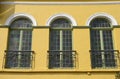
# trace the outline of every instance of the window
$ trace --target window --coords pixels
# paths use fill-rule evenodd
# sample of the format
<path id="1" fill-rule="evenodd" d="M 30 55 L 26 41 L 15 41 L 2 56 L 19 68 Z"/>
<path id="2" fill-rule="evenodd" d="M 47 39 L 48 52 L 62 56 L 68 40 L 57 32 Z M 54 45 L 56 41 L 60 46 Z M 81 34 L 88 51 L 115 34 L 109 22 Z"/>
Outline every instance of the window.
<path id="1" fill-rule="evenodd" d="M 20 18 L 18 19 L 17 19 L 11 23 L 9 31 L 8 47 L 7 51 L 6 52 L 6 57 L 5 68 L 20 68 L 25 67 L 23 68 L 31 67 L 32 54 L 33 54 L 31 50 L 32 34 L 32 28 L 31 30 L 32 26 L 32 22 L 28 19 L 24 18 Z"/>
<path id="2" fill-rule="evenodd" d="M 101 67 L 103 68 L 106 67 L 104 68 L 109 67 L 115 67 L 116 65 L 115 56 L 115 52 L 113 47 L 113 43 L 112 32 L 111 24 L 107 19 L 103 18 L 96 18 L 92 20 L 90 24 L 91 28 L 90 32 L 91 40 L 91 56 L 92 68 L 101 68 Z"/>
<path id="3" fill-rule="evenodd" d="M 55 20 L 51 23 L 50 27 L 51 25 L 50 34 L 50 44 L 49 49 L 51 50 L 47 52 L 49 52 L 49 68 L 58 68 L 62 67 L 60 68 L 67 67 L 74 67 L 74 63 L 75 53 L 76 52 L 72 51 L 72 35 L 71 22 L 70 22 L 67 20 L 63 18 L 60 18 Z"/>

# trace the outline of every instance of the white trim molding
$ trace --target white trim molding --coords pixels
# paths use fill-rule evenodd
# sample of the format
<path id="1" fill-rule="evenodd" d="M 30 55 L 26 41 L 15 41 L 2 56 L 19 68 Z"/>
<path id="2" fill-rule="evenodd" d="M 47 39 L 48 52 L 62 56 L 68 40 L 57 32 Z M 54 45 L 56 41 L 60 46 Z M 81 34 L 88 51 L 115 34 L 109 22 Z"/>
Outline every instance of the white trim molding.
<path id="1" fill-rule="evenodd" d="M 23 17 L 27 18 L 31 20 L 33 24 L 33 26 L 37 26 L 37 24 L 35 18 L 31 15 L 24 13 L 17 13 L 12 15 L 7 19 L 7 20 L 5 24 L 5 25 L 9 25 L 16 19 Z"/>
<path id="2" fill-rule="evenodd" d="M 88 19 L 86 23 L 87 26 L 89 26 L 91 21 L 96 18 L 102 17 L 108 19 L 111 23 L 113 25 L 118 25 L 118 24 L 114 17 L 113 16 L 106 13 L 100 12 L 101 13 L 96 13 L 90 16 Z"/>
<path id="3" fill-rule="evenodd" d="M 50 26 L 51 22 L 52 22 L 56 19 L 59 18 L 65 18 L 69 20 L 72 24 L 73 26 L 77 26 L 77 24 L 74 18 L 71 16 L 67 14 L 61 13 L 53 15 L 52 15 L 47 21 L 46 25 L 49 26 Z"/>
<path id="4" fill-rule="evenodd" d="M 44 2 L 45 1 L 42 2 L 38 1 L 40 2 L 30 1 L 32 2 L 28 1 L 1 1 L 0 4 L 14 4 L 27 5 L 101 5 L 106 4 L 104 5 L 109 4 L 120 4 L 120 1 L 90 1 L 84 2 L 86 1 L 82 2 L 83 1 L 79 2 L 81 1 L 75 1 L 77 2 L 73 1 L 61 2 L 54 1 L 52 2 L 46 2 L 48 1 Z"/>

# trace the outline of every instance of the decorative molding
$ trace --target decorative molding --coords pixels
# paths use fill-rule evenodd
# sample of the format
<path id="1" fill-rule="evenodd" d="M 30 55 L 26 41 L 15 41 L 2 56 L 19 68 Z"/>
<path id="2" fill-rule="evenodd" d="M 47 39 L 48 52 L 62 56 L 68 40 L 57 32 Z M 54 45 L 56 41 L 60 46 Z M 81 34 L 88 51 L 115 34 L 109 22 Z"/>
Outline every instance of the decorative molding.
<path id="1" fill-rule="evenodd" d="M 33 24 L 33 26 L 37 26 L 37 25 L 36 21 L 34 17 L 28 14 L 24 13 L 17 13 L 12 15 L 7 19 L 7 20 L 5 24 L 6 25 L 10 25 L 14 20 L 18 18 L 23 17 L 27 18 L 31 20 Z"/>
<path id="2" fill-rule="evenodd" d="M 68 19 L 72 24 L 73 26 L 77 26 L 77 24 L 74 18 L 71 16 L 67 14 L 61 13 L 53 15 L 48 19 L 48 20 L 46 24 L 46 26 L 50 26 L 50 23 L 54 20 L 58 18 L 62 18 L 60 17 Z"/>
<path id="3" fill-rule="evenodd" d="M 16 2 L 12 1 L 1 1 L 0 4 L 13 4 L 11 5 L 15 4 L 26 5 L 101 5 L 106 4 L 104 5 L 111 4 L 120 4 L 120 1 L 98 1 L 84 2 L 79 2 L 81 1 L 77 2 L 54 2 L 56 1 L 52 2 L 39 2 L 31 1 L 33 2 L 23 1 L 25 2 L 21 1 L 14 1 Z"/>
<path id="4" fill-rule="evenodd" d="M 108 19 L 111 23 L 113 25 L 118 25 L 118 24 L 114 17 L 113 16 L 103 12 L 99 12 L 101 13 L 96 13 L 90 16 L 87 21 L 86 24 L 88 27 L 90 24 L 90 23 L 94 18 L 101 17 Z"/>

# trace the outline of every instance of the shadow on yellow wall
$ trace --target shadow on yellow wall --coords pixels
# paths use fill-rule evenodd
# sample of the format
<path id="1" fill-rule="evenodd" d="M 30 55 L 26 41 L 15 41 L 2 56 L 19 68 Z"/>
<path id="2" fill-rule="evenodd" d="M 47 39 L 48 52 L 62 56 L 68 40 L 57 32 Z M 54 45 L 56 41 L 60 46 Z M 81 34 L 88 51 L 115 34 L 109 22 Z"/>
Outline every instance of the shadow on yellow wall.
<path id="1" fill-rule="evenodd" d="M 15 5 L 0 5 L 0 19 L 1 17 L 0 22 L 0 24 L 4 24 L 4 21 L 5 23 L 7 19 L 10 15 L 14 14 L 15 10 Z M 3 20 L 1 20 L 1 19 L 2 19 Z"/>

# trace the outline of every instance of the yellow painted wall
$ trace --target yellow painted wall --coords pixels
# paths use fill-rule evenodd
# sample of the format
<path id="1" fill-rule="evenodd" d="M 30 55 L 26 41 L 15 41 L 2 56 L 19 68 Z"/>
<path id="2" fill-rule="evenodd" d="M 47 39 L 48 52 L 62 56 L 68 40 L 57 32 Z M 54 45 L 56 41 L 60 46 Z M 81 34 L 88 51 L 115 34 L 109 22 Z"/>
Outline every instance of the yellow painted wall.
<path id="1" fill-rule="evenodd" d="M 73 32 L 73 49 L 77 51 L 78 56 L 77 60 L 78 58 L 78 62 L 77 65 L 78 63 L 78 68 L 81 70 L 90 70 L 90 51 L 89 53 L 90 47 L 90 38 L 89 40 L 90 36 L 89 37 L 90 33 L 89 35 L 89 29 L 74 29 Z M 82 56 L 84 57 L 81 57 Z"/>
<path id="2" fill-rule="evenodd" d="M 7 45 L 7 43 L 8 39 L 7 41 L 8 35 L 8 29 L 4 28 L 3 28 L 1 29 L 0 30 L 0 37 L 1 35 L 0 40 L 1 40 L 0 43 L 2 46 L 0 48 L 0 72 L 2 70 L 4 65 L 4 60 L 5 52 Z"/>
<path id="3" fill-rule="evenodd" d="M 25 79 L 104 79 L 102 78 L 109 79 L 115 79 L 115 77 L 113 73 L 107 74 L 109 73 L 103 73 L 102 74 L 100 73 L 95 74 L 97 73 L 91 73 L 93 74 L 89 75 L 86 73 L 79 74 L 78 72 L 78 74 L 74 73 L 14 73 L 10 74 L 6 73 L 2 73 L 1 75 L 0 73 L 0 77 L 1 79 L 9 79 L 9 78 L 16 79 L 22 79 L 20 78 Z M 5 76 L 9 77 L 7 78 L 5 78 L 7 77 Z"/>
<path id="4" fill-rule="evenodd" d="M 47 27 L 46 24 L 49 18 L 55 14 L 64 13 L 70 15 L 76 20 L 77 24 L 77 26 L 85 26 L 87 27 L 86 24 L 87 21 L 90 16 L 96 13 L 101 13 L 101 12 L 109 14 L 113 16 L 116 20 L 119 26 L 120 22 L 120 13 L 119 8 L 120 10 L 120 5 L 95 5 L 22 5 L 18 4 L 20 5 L 0 5 L 0 30 L 0 45 L 2 45 L 0 48 L 0 79 L 10 79 L 8 78 L 15 79 L 60 79 L 85 79 L 115 79 L 115 77 L 116 71 L 120 71 L 120 67 L 119 69 L 91 69 L 90 52 L 89 53 L 90 47 L 90 30 L 89 28 L 73 28 L 72 33 L 73 31 L 73 50 L 76 50 L 77 52 L 77 67 L 73 69 L 48 69 L 48 59 L 47 52 L 49 49 L 49 28 L 33 28 L 32 45 L 32 49 L 35 53 L 35 58 L 34 67 L 31 69 L 5 69 L 3 68 L 4 64 L 4 59 L 3 59 L 6 48 L 7 50 L 8 28 L 2 28 L 8 18 L 12 15 L 18 13 L 26 13 L 31 15 L 35 18 L 37 22 L 37 26 L 42 26 Z M 119 32 L 120 28 L 114 28 L 113 30 L 114 46 L 116 50 L 120 50 L 120 39 L 119 35 L 120 31 Z M 100 70 L 100 74 L 99 72 Z"/>
<path id="5" fill-rule="evenodd" d="M 5 5 L 7 6 L 3 5 L 1 6 L 4 6 L 4 9 L 0 9 L 3 11 L 0 13 L 1 15 L 2 18 L 3 16 L 2 20 L 2 24 L 4 24 L 7 18 L 13 14 L 16 13 L 27 13 L 33 16 L 33 18 L 34 16 L 37 22 L 37 24 L 42 26 L 43 24 L 43 26 L 46 25 L 47 20 L 51 17 L 49 16 L 55 15 L 53 14 L 64 13 L 70 15 L 74 18 L 79 26 L 83 26 L 87 24 L 86 23 L 89 17 L 94 14 L 97 13 L 104 12 L 102 13 L 107 13 L 111 15 L 117 20 L 117 21 L 119 25 L 120 20 L 119 15 L 120 14 L 119 9 L 120 5 L 61 5 L 63 6 L 59 5 L 14 5 L 16 6 L 12 5 L 11 6 Z"/>
<path id="6" fill-rule="evenodd" d="M 33 51 L 35 51 L 35 61 L 36 59 L 35 64 L 35 69 L 37 70 L 41 70 L 48 69 L 48 58 L 47 60 L 48 55 L 47 51 L 49 50 L 49 29 L 34 29 L 33 32 L 33 39 L 31 40 L 33 40 L 32 44 L 33 42 L 32 47 Z"/>
<path id="7" fill-rule="evenodd" d="M 3 25 L 4 25 L 7 19 L 12 15 L 18 13 L 26 13 L 31 15 L 35 18 L 37 22 L 37 26 L 43 26 L 47 27 L 46 24 L 49 18 L 54 15 L 56 14 L 63 13 L 67 14 L 73 17 L 76 21 L 78 26 L 86 26 L 86 23 L 89 17 L 94 14 L 97 13 L 107 13 L 111 15 L 115 18 L 119 25 L 120 20 L 119 16 L 120 12 L 119 9 L 120 5 L 61 5 L 63 6 L 59 5 L 1 5 L 2 7 L 0 11 L 1 11 L 0 15 L 1 19 L 0 24 Z M 78 54 L 78 65 L 77 63 L 78 69 L 83 70 L 89 70 L 91 69 L 90 64 L 90 51 L 89 53 L 90 47 L 90 38 L 89 29 L 81 29 L 75 28 L 77 29 L 73 29 L 73 50 L 76 50 Z M 37 28 L 33 30 L 33 37 L 32 42 L 33 40 L 32 48 L 34 52 L 35 50 L 35 68 L 36 70 L 43 69 L 48 69 L 47 51 L 49 50 L 49 28 L 43 29 L 39 29 Z M 114 40 L 115 44 L 115 49 L 117 49 L 117 51 L 120 47 L 118 44 L 117 46 L 117 42 L 119 42 L 119 38 Z M 113 36 L 116 38 L 119 36 L 115 36 L 119 33 L 119 29 L 117 32 L 116 30 Z M 7 50 L 5 49 L 8 47 L 4 47 L 4 49 L 2 47 L 2 50 Z M 1 43 L 5 43 L 7 42 L 3 42 Z M 80 56 L 84 56 L 84 58 L 82 57 Z M 5 51 L 1 51 L 3 52 Z"/>
<path id="8" fill-rule="evenodd" d="M 113 35 L 114 33 L 114 37 L 115 41 L 114 39 L 115 44 L 115 48 L 120 50 L 120 45 L 119 47 L 120 41 L 118 40 L 120 40 L 119 36 L 120 30 L 119 28 L 115 28 L 117 29 L 114 29 Z"/>

